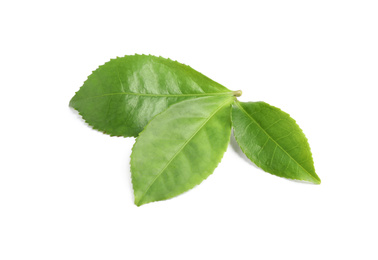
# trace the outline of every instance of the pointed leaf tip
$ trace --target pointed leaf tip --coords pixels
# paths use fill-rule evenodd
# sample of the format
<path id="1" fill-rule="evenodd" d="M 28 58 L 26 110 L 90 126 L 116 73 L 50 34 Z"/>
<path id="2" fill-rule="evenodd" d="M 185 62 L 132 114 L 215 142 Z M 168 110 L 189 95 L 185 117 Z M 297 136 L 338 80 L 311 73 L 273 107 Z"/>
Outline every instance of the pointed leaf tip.
<path id="1" fill-rule="evenodd" d="M 295 121 L 285 112 L 264 102 L 235 102 L 232 112 L 232 119 L 235 137 L 240 147 L 249 159 L 265 171 L 278 176 L 292 179 L 308 181 L 317 184 L 322 183 L 319 177 L 315 172 L 314 163 L 312 158 L 312 154 L 307 139 Z"/>

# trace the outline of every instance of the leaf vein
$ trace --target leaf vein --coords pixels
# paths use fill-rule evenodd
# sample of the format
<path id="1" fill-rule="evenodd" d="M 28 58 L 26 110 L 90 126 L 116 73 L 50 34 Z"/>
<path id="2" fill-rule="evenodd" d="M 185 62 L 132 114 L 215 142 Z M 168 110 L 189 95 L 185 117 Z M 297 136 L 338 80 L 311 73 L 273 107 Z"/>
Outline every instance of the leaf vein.
<path id="1" fill-rule="evenodd" d="M 165 165 L 159 172 L 153 180 L 149 185 L 145 192 L 143 194 L 138 201 L 137 204 L 142 200 L 149 190 L 154 183 L 161 175 L 170 164 L 176 157 L 185 147 L 198 133 L 204 126 L 220 109 L 224 107 L 225 104 L 231 102 L 228 100 L 225 102 L 224 102 L 211 114 L 210 115 L 200 126 L 188 140 L 184 142 L 184 144 L 177 150 L 173 156 Z"/>
<path id="2" fill-rule="evenodd" d="M 119 95 L 126 95 L 137 96 L 156 97 L 188 97 L 207 96 L 227 95 L 231 95 L 234 93 L 232 92 L 210 93 L 206 93 L 186 94 L 159 94 L 143 93 L 123 92 L 119 93 L 108 93 L 106 94 L 89 97 L 78 99 L 79 100 L 83 100 L 96 98 L 108 96 Z"/>
<path id="3" fill-rule="evenodd" d="M 276 150 L 278 146 L 276 145 L 275 147 L 271 158 L 270 165 L 272 165 L 272 164 Z"/>
<path id="4" fill-rule="evenodd" d="M 259 155 L 266 145 L 268 143 L 269 139 L 268 137 L 266 141 L 260 149 L 257 155 L 255 156 L 258 157 L 259 157 Z"/>
<path id="5" fill-rule="evenodd" d="M 279 122 L 283 120 L 284 119 L 280 119 L 276 121 L 270 125 L 264 130 L 266 130 L 270 128 Z"/>
<path id="6" fill-rule="evenodd" d="M 254 118 L 250 116 L 240 104 L 239 102 L 235 102 L 240 109 L 252 120 L 255 122 L 268 137 L 268 139 L 271 139 L 280 149 L 286 153 L 289 158 L 295 162 L 296 162 L 297 166 L 301 167 L 302 169 L 315 179 L 317 179 L 315 176 L 308 171 L 300 164 L 299 164 L 297 160 L 296 160 L 284 149 L 270 136 Z"/>

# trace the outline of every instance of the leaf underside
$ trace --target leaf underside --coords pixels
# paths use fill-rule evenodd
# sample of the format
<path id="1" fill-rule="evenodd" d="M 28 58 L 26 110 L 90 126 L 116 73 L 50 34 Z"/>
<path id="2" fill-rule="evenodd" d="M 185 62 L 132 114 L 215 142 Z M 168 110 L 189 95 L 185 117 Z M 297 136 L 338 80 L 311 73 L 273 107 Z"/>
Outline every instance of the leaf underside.
<path id="1" fill-rule="evenodd" d="M 135 143 L 131 156 L 131 163 L 132 180 L 135 198 L 135 204 L 139 206 L 146 203 L 172 198 L 190 189 L 199 184 L 211 174 L 217 166 L 227 148 L 231 131 L 231 107 L 234 97 L 228 96 L 218 96 L 216 97 L 205 97 L 184 101 L 171 106 L 164 112 L 155 117 L 140 134 Z"/>
<path id="2" fill-rule="evenodd" d="M 181 101 L 200 97 L 211 96 L 233 95 L 230 90 L 217 83 L 186 65 L 160 57 L 141 55 L 133 55 L 114 59 L 101 66 L 91 74 L 80 89 L 70 101 L 70 106 L 76 109 L 86 122 L 94 128 L 112 136 L 137 136 L 154 116 L 165 110 L 171 105 Z"/>
<path id="3" fill-rule="evenodd" d="M 307 139 L 295 121 L 285 112 L 264 102 L 235 102 L 232 111 L 232 122 L 234 130 L 234 135 L 240 147 L 249 159 L 265 171 L 275 175 L 291 179 L 302 180 L 320 184 L 320 179 L 315 172 L 314 164 L 310 148 Z"/>

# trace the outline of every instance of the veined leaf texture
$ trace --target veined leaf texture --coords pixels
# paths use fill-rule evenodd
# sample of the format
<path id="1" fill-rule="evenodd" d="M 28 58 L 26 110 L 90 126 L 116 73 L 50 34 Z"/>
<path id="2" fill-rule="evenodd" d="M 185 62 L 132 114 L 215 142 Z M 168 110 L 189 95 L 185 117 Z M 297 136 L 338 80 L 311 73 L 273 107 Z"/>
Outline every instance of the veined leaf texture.
<path id="1" fill-rule="evenodd" d="M 143 55 L 132 55 L 114 59 L 101 66 L 91 74 L 80 89 L 70 101 L 70 106 L 76 109 L 87 123 L 96 129 L 113 136 L 136 137 L 153 117 L 166 109 L 171 105 L 184 100 L 207 96 L 233 95 L 231 91 L 188 66 L 166 58 Z"/>
<path id="2" fill-rule="evenodd" d="M 238 144 L 249 159 L 265 171 L 278 176 L 320 184 L 320 179 L 316 173 L 309 144 L 301 129 L 288 114 L 264 102 L 240 102 L 235 98 L 241 95 L 241 91 L 231 91 L 188 66 L 172 60 L 148 55 L 134 55 L 113 59 L 101 66 L 90 75 L 83 85 L 70 101 L 70 106 L 77 110 L 86 122 L 94 128 L 112 136 L 137 137 L 131 156 L 131 169 L 135 203 L 138 206 L 155 201 L 165 200 L 176 196 L 194 187 L 211 175 L 221 160 L 229 142 L 232 126 Z"/>
<path id="3" fill-rule="evenodd" d="M 173 105 L 164 112 L 155 117 L 147 126 L 137 139 L 131 155 L 131 171 L 136 205 L 141 205 L 149 202 L 171 198 L 188 190 L 199 184 L 211 174 L 217 166 L 227 148 L 231 132 L 231 120 L 230 116 L 231 108 L 234 97 L 226 96 L 206 97 L 184 101 Z"/>
<path id="4" fill-rule="evenodd" d="M 235 137 L 239 145 L 248 158 L 265 171 L 282 177 L 299 180 L 303 180 L 319 184 L 320 179 L 315 172 L 312 156 L 307 139 L 295 121 L 285 112 L 264 102 L 235 102 L 232 112 L 232 119 Z"/>

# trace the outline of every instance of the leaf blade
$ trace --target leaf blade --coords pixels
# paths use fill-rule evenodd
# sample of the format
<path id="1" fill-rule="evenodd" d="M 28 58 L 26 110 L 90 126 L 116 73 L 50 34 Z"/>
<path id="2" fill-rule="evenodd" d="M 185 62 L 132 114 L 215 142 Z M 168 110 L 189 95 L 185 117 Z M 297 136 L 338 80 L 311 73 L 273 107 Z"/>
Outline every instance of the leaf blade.
<path id="1" fill-rule="evenodd" d="M 321 181 L 315 171 L 314 165 L 310 148 L 308 141 L 303 132 L 292 118 L 285 112 L 264 102 L 236 102 L 232 110 L 232 119 L 235 137 L 240 147 L 250 160 L 265 171 L 278 176 L 292 179 L 309 181 L 319 185 Z"/>
<path id="2" fill-rule="evenodd" d="M 130 161 L 135 199 L 135 204 L 139 206 L 149 202 L 168 199 L 178 195 L 192 188 L 200 183 L 212 173 L 220 161 L 228 145 L 231 132 L 231 121 L 230 114 L 233 97 L 205 97 L 184 101 L 174 105 L 155 117 L 147 126 L 137 139 L 133 149 Z"/>
<path id="3" fill-rule="evenodd" d="M 112 136 L 137 136 L 148 122 L 156 115 L 163 111 L 171 105 L 184 100 L 205 96 L 232 95 L 231 91 L 184 64 L 160 57 L 141 55 L 132 55 L 114 59 L 101 66 L 91 74 L 80 89 L 70 101 L 70 106 L 77 110 L 86 122 L 94 128 Z"/>

